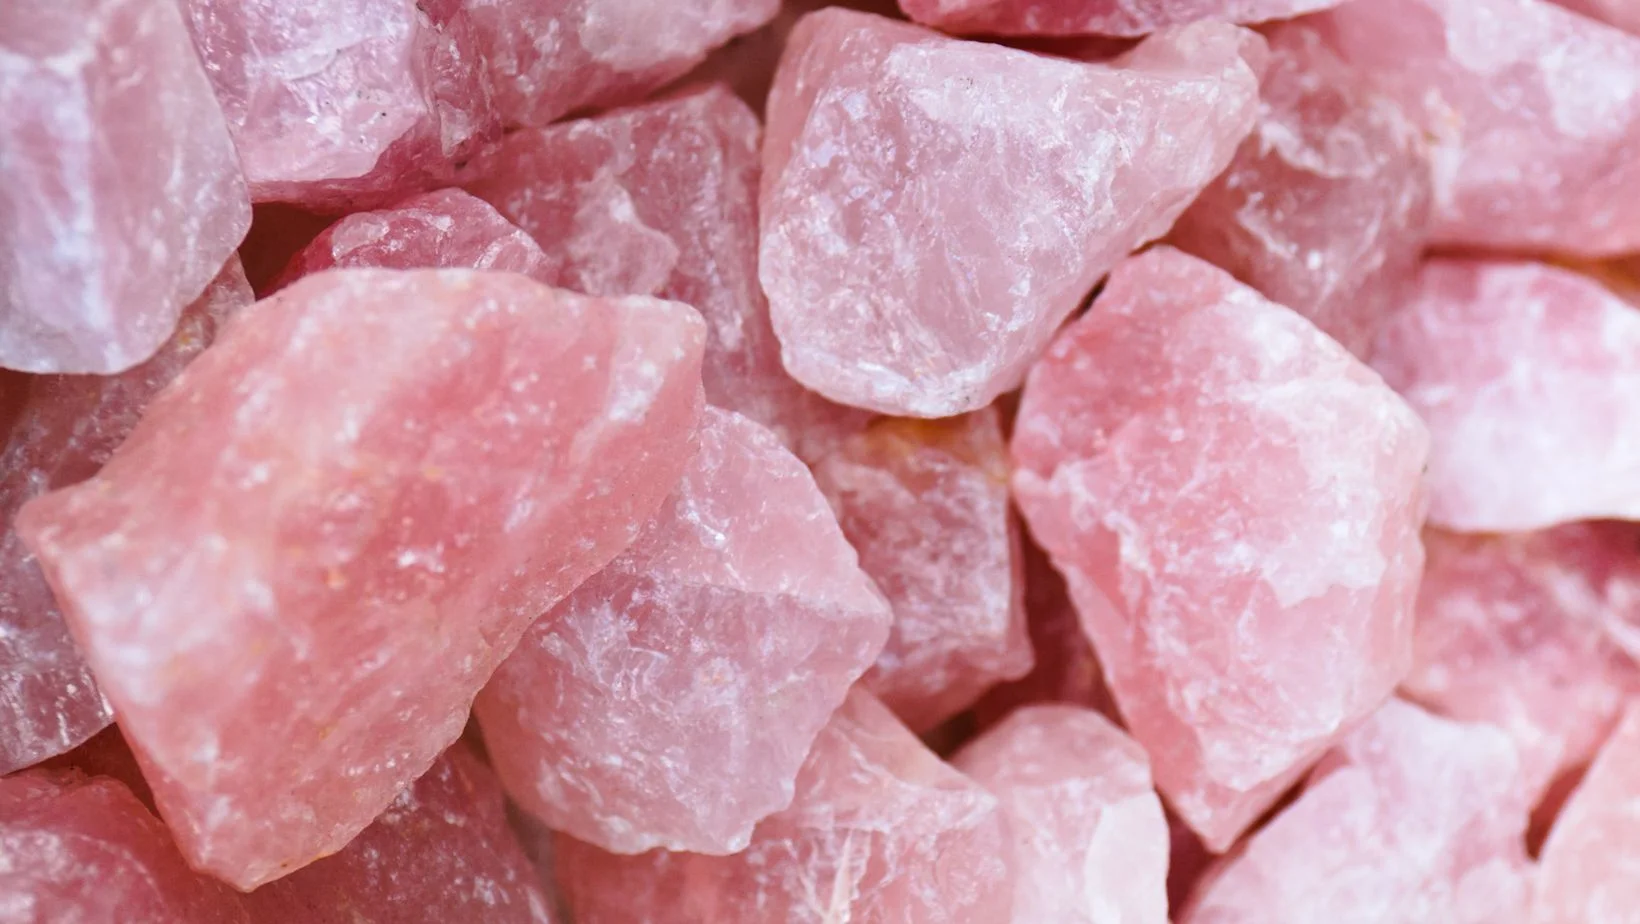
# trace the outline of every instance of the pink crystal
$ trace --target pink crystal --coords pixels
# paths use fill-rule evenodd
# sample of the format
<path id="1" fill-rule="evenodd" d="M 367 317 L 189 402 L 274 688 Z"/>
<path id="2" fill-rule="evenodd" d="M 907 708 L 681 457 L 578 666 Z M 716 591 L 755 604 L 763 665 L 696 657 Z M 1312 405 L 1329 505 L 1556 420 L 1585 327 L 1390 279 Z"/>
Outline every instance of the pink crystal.
<path id="1" fill-rule="evenodd" d="M 887 644 L 863 683 L 914 731 L 926 731 L 969 707 L 995 682 L 1020 677 L 1031 669 L 1032 655 L 1025 622 L 1022 563 L 1017 527 L 1009 510 L 1007 447 L 995 408 L 944 421 L 883 419 L 816 464 L 815 473 L 863 567 L 891 603 L 895 619 Z"/>
<path id="2" fill-rule="evenodd" d="M 1311 21 L 1341 55 L 1397 100 L 1431 138 L 1435 170 L 1435 244 L 1518 250 L 1546 250 L 1596 256 L 1640 250 L 1640 159 L 1633 156 L 1640 132 L 1640 39 L 1571 13 L 1543 0 L 1375 0 L 1345 4 Z"/>
<path id="3" fill-rule="evenodd" d="M 1066 704 L 1025 707 L 957 753 L 953 764 L 998 797 L 1012 833 L 1016 874 L 1012 921 L 1018 924 L 1106 924 L 1167 924 L 1166 883 L 1170 836 L 1160 801 L 1153 790 L 1147 757 L 1140 747 L 1100 714 Z"/>
<path id="4" fill-rule="evenodd" d="M 845 539 L 807 468 L 762 427 L 738 415 L 709 408 L 699 435 L 701 447 L 674 492 L 631 547 L 534 625 L 479 698 L 477 711 L 494 764 L 516 801 L 552 827 L 616 853 L 637 853 L 654 847 L 725 854 L 745 848 L 754 824 L 791 802 L 795 777 L 815 737 L 884 644 L 892 617 Z"/>
<path id="5" fill-rule="evenodd" d="M 1479 924 L 1519 921 L 1530 897 L 1524 842 L 1526 811 L 1514 749 L 1504 733 L 1488 725 L 1458 723 L 1434 717 L 1407 703 L 1393 699 L 1333 751 L 1299 799 L 1251 838 L 1242 850 L 1206 880 L 1180 924 L 1378 924 L 1385 922 Z"/>
<path id="6" fill-rule="evenodd" d="M 315 3 L 232 0 L 181 0 L 195 43 L 228 118 L 254 201 L 290 201 L 318 211 L 380 206 L 450 179 L 454 164 L 495 133 L 497 123 L 477 37 L 467 17 L 465 0 L 327 0 Z"/>
<path id="7" fill-rule="evenodd" d="M 1415 275 L 1429 229 L 1432 193 L 1429 156 L 1421 137 L 1395 103 L 1371 91 L 1369 85 L 1328 50 L 1311 30 L 1291 26 L 1270 31 L 1271 63 L 1264 76 L 1259 120 L 1226 172 L 1210 185 L 1176 224 L 1170 238 L 1175 245 L 1220 266 L 1278 303 L 1293 308 L 1358 356 L 1367 356 L 1381 321 L 1405 293 Z"/>
<path id="8" fill-rule="evenodd" d="M 226 126 L 171 0 L 7 0 L 0 7 L 0 266 L 0 365 L 36 372 L 115 373 L 147 360 L 171 335 L 183 307 L 198 298 L 244 237 L 251 219 L 246 191 Z"/>
<path id="9" fill-rule="evenodd" d="M 1632 33 L 1640 33 L 1640 0 L 1553 0 L 1558 4 L 1572 10 L 1603 21 Z"/>
<path id="10" fill-rule="evenodd" d="M 29 502 L 18 521 L 154 788 L 158 804 L 192 864 L 247 889 L 342 847 L 460 734 L 472 698 L 529 623 L 624 548 L 681 475 L 699 413 L 700 320 L 684 306 L 644 298 L 602 300 L 561 293 L 511 273 L 339 270 L 304 279 L 246 313 L 158 399 L 110 462 L 91 481 Z"/>
<path id="11" fill-rule="evenodd" d="M 1417 533 L 1423 512 L 1420 478 L 1429 438 L 1414 416 L 1367 368 L 1297 315 L 1271 303 L 1214 267 L 1168 248 L 1156 248 L 1119 265 L 1087 315 L 1069 326 L 1028 379 L 1013 439 L 1015 497 L 1033 532 L 1065 577 L 1128 726 L 1150 754 L 1159 789 L 1211 848 L 1222 851 L 1351 724 L 1380 704 L 1409 668 L 1414 595 L 1423 557 Z"/>
<path id="12" fill-rule="evenodd" d="M 21 390 L 26 394 L 16 422 L 0 442 L 0 773 L 9 772 L 71 749 L 107 725 L 112 717 L 88 668 L 71 638 L 42 572 L 11 525 L 18 510 L 32 497 L 91 478 L 131 431 L 149 401 L 214 339 L 218 325 L 254 299 L 238 260 L 233 258 L 197 301 L 185 310 L 171 339 L 145 363 L 116 376 L 65 375 L 32 377 Z"/>
<path id="13" fill-rule="evenodd" d="M 1344 0 L 899 0 L 910 18 L 950 33 L 993 35 L 1076 35 L 1089 34 L 1137 37 L 1168 27 L 1204 21 L 1251 23 L 1287 18 L 1337 5 Z"/>
<path id="14" fill-rule="evenodd" d="M 749 849 L 728 857 L 657 851 L 637 856 L 614 856 L 568 838 L 560 839 L 556 858 L 559 878 L 576 924 L 768 924 L 833 924 L 947 924 L 1008 921 L 1011 896 L 1010 842 L 996 798 L 934 756 L 879 703 L 857 688 L 823 730 L 805 764 L 791 806 L 759 824 Z"/>
<path id="15" fill-rule="evenodd" d="M 1640 311 L 1584 275 L 1539 263 L 1436 259 L 1424 266 L 1413 295 L 1388 321 L 1375 351 L 1373 365 L 1429 425 L 1434 441 L 1429 466 L 1432 523 L 1458 531 L 1523 531 L 1575 520 L 1604 517 L 1640 518 L 1640 484 L 1631 476 L 1640 465 L 1640 446 L 1630 436 L 1640 420 Z"/>
<path id="16" fill-rule="evenodd" d="M 1588 924 L 1633 921 L 1636 908 L 1640 908 L 1640 882 L 1633 873 L 1640 860 L 1640 782 L 1634 771 L 1640 764 L 1640 704 L 1630 706 L 1551 829 L 1542 852 L 1532 924 Z"/>
<path id="17" fill-rule="evenodd" d="M 868 414 L 834 405 L 803 389 L 785 373 L 757 274 L 757 202 L 760 130 L 754 115 L 723 88 L 715 86 L 667 100 L 544 129 L 517 131 L 468 171 L 468 188 L 535 237 L 549 255 L 551 283 L 595 295 L 647 294 L 688 303 L 701 311 L 709 326 L 703 378 L 708 401 L 770 426 L 800 455 L 811 462 L 865 424 Z"/>

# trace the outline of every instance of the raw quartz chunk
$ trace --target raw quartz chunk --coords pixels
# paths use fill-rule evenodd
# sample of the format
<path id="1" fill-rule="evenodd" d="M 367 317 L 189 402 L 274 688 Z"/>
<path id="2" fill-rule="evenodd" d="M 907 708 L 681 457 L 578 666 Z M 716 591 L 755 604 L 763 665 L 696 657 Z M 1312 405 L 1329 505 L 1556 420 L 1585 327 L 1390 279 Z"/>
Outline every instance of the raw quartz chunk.
<path id="1" fill-rule="evenodd" d="M 709 325 L 703 379 L 707 400 L 772 428 L 799 455 L 812 462 L 870 419 L 862 412 L 832 404 L 799 386 L 784 370 L 757 275 L 757 201 L 760 131 L 755 115 L 719 85 L 677 97 L 543 129 L 513 132 L 467 172 L 467 187 L 537 239 L 548 255 L 550 283 L 594 295 L 644 294 L 681 301 L 699 309 Z"/>
<path id="2" fill-rule="evenodd" d="M 255 202 L 283 201 L 319 211 L 339 211 L 380 206 L 449 180 L 456 163 L 494 135 L 498 126 L 478 41 L 461 0 L 328 0 L 322 3 L 294 3 L 265 0 L 180 0 L 197 48 L 227 117 Z"/>
<path id="3" fill-rule="evenodd" d="M 171 339 L 145 363 L 115 376 L 67 375 L 33 377 L 17 385 L 22 396 L 17 420 L 0 440 L 0 773 L 6 773 L 69 750 L 107 726 L 113 717 L 72 638 L 44 576 L 11 524 L 24 502 L 47 492 L 91 478 L 130 432 L 150 400 L 214 339 L 218 326 L 254 299 L 237 258 L 227 264 L 199 300 L 185 310 Z"/>
<path id="4" fill-rule="evenodd" d="M 1013 837 L 1015 878 L 1012 920 L 1016 924 L 1108 924 L 1167 924 L 1167 883 L 1169 832 L 1160 801 L 1152 787 L 1148 761 L 1143 749 L 1097 712 L 1067 705 L 1026 706 L 961 750 L 952 763 L 998 797 Z"/>
<path id="5" fill-rule="evenodd" d="M 755 823 L 788 804 L 805 754 L 851 685 L 872 664 L 888 633 L 891 612 L 859 565 L 808 469 L 767 430 L 734 413 L 708 408 L 699 436 L 700 448 L 672 494 L 633 545 L 536 623 L 487 686 L 476 707 L 493 764 L 517 802 L 553 828 L 618 853 L 636 853 L 656 847 L 719 854 L 745 849 Z"/>
<path id="6" fill-rule="evenodd" d="M 1227 170 L 1206 189 L 1174 227 L 1169 239 L 1177 246 L 1221 267 L 1276 302 L 1299 312 L 1359 357 L 1368 357 L 1376 331 L 1414 279 L 1428 233 L 1431 213 L 1431 163 L 1422 137 L 1394 102 L 1373 92 L 1363 78 L 1338 59 L 1311 30 L 1290 25 L 1268 32 L 1272 59 L 1264 75 L 1258 122 Z"/>
<path id="7" fill-rule="evenodd" d="M 1555 822 L 1543 847 L 1531 924 L 1589 924 L 1593 922 L 1632 922 L 1640 905 L 1640 884 L 1633 872 L 1640 859 L 1640 787 L 1634 771 L 1640 764 L 1640 705 L 1631 705 Z"/>
<path id="8" fill-rule="evenodd" d="M 681 475 L 699 416 L 700 320 L 688 307 L 646 298 L 603 300 L 559 292 L 513 274 L 454 271 L 338 270 L 302 280 L 244 315 L 157 400 L 109 463 L 89 482 L 33 500 L 19 516 L 18 531 L 35 552 L 189 862 L 247 890 L 334 851 L 370 822 L 459 735 L 477 690 L 534 619 L 626 547 Z"/>
<path id="9" fill-rule="evenodd" d="M 815 465 L 815 476 L 831 502 L 849 542 L 859 551 L 861 565 L 892 604 L 894 621 L 887 645 L 863 683 L 914 731 L 925 732 L 972 705 L 994 682 L 1018 678 L 1031 669 L 1032 657 L 1025 619 L 1020 541 L 1009 507 L 1007 446 L 995 408 L 942 422 L 884 418 Z"/>
<path id="10" fill-rule="evenodd" d="M 711 50 L 770 21 L 779 10 L 780 0 L 683 0 L 659 4 L 649 0 L 461 0 L 470 15 L 494 84 L 497 107 L 508 126 L 544 126 L 571 112 L 633 103 L 699 64 Z"/>
<path id="11" fill-rule="evenodd" d="M 791 37 L 769 101 L 763 175 L 761 276 L 788 371 L 801 382 L 836 401 L 898 415 L 940 418 L 978 409 L 1013 387 L 1099 277 L 1135 247 L 1163 234 L 1196 194 L 1224 168 L 1254 122 L 1258 77 L 1242 56 L 1261 57 L 1263 41 L 1251 32 L 1218 23 L 1161 32 L 1110 66 L 1055 59 L 994 45 L 952 40 L 915 26 L 844 10 L 824 10 L 801 20 Z"/>
<path id="12" fill-rule="evenodd" d="M 1640 423 L 1640 405 L 1631 397 L 1640 391 L 1640 310 L 1589 278 L 1566 269 L 1531 262 L 1436 259 L 1425 264 L 1412 295 L 1388 320 L 1375 351 L 1373 365 L 1429 425 L 1434 441 L 1429 467 L 1432 523 L 1459 532 L 1525 531 L 1576 520 L 1599 518 L 1640 518 L 1640 486 L 1631 475 L 1640 464 L 1640 447 L 1631 436 Z"/>
<path id="13" fill-rule="evenodd" d="M 1606 22 L 1632 33 L 1640 33 L 1640 0 L 1553 0 L 1560 5 L 1583 14 Z"/>
<path id="14" fill-rule="evenodd" d="M 168 340 L 184 307 L 198 298 L 238 246 L 251 221 L 247 193 L 228 130 L 171 0 L 7 0 L 0 8 L 0 157 L 5 179 L 0 185 L 0 366 L 35 372 L 115 374 L 147 359 Z"/>
<path id="15" fill-rule="evenodd" d="M 1640 249 L 1640 199 L 1632 195 L 1640 180 L 1640 160 L 1633 156 L 1640 132 L 1640 39 L 1540 0 L 1379 0 L 1344 4 L 1309 21 L 1342 56 L 1395 99 L 1431 138 L 1435 172 L 1434 244 L 1594 255 L 1613 255 Z"/>
<path id="16" fill-rule="evenodd" d="M 559 881 L 576 924 L 765 924 L 776 920 L 785 924 L 949 924 L 1008 921 L 1013 875 L 1009 837 L 996 798 L 929 752 L 886 708 L 857 687 L 825 727 L 806 760 L 792 805 L 762 822 L 745 852 L 723 857 L 656 851 L 636 856 L 611 855 L 567 837 L 559 841 L 556 859 Z"/>
<path id="17" fill-rule="evenodd" d="M 1519 920 L 1530 899 L 1529 869 L 1524 851 L 1527 804 L 1520 785 L 1516 755 L 1505 733 L 1489 725 L 1460 723 L 1438 718 L 1400 700 L 1392 700 L 1344 740 L 1321 767 L 1298 800 L 1250 838 L 1244 848 L 1207 877 L 1180 924 L 1424 924 L 1490 924 Z"/>
<path id="18" fill-rule="evenodd" d="M 1149 752 L 1159 789 L 1212 850 L 1222 851 L 1348 727 L 1382 703 L 1410 667 L 1413 602 L 1423 558 L 1418 532 L 1424 509 L 1420 478 L 1429 438 L 1418 420 L 1372 372 L 1298 315 L 1267 301 L 1220 270 L 1169 248 L 1156 248 L 1119 265 L 1091 310 L 1066 330 L 1028 379 L 1013 438 L 1015 497 L 1034 535 L 1064 574 L 1130 732 Z"/>
<path id="19" fill-rule="evenodd" d="M 1100 35 L 1139 37 L 1168 27 L 1206 21 L 1253 23 L 1288 18 L 1338 5 L 1343 0 L 900 0 L 902 8 L 911 19 L 951 33 L 989 35 Z"/>

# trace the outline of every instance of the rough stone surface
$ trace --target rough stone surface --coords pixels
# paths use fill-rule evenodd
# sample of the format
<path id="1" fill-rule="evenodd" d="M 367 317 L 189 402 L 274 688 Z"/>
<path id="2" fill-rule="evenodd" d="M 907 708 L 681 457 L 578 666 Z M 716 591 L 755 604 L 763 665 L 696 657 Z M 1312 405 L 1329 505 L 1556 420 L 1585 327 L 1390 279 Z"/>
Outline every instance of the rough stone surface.
<path id="1" fill-rule="evenodd" d="M 185 310 L 171 339 L 145 363 L 115 376 L 65 375 L 30 377 L 19 390 L 23 395 L 16 422 L 0 435 L 0 773 L 9 772 L 71 749 L 106 726 L 112 718 L 87 665 L 74 644 L 44 576 L 11 524 L 26 500 L 91 478 L 132 430 L 150 400 L 214 339 L 218 326 L 254 299 L 237 258 L 231 260 L 197 302 Z"/>
<path id="2" fill-rule="evenodd" d="M 738 415 L 709 408 L 699 435 L 700 448 L 674 491 L 634 544 L 533 626 L 484 691 L 476 706 L 491 759 L 516 801 L 554 828 L 616 853 L 636 853 L 656 848 L 727 854 L 746 847 L 755 823 L 790 803 L 797 774 L 813 741 L 856 679 L 871 665 L 888 634 L 891 612 L 857 561 L 807 468 L 767 430 Z"/>
<path id="3" fill-rule="evenodd" d="M 1436 259 L 1425 264 L 1411 298 L 1387 321 L 1374 354 L 1373 365 L 1427 423 L 1434 438 L 1428 476 L 1433 524 L 1463 532 L 1525 531 L 1569 521 L 1605 517 L 1640 518 L 1640 486 L 1631 475 L 1640 465 L 1640 404 L 1630 396 L 1640 393 L 1640 311 L 1591 279 L 1566 269 L 1535 263 Z"/>
<path id="4" fill-rule="evenodd" d="M 1011 899 L 1011 845 L 996 798 L 934 756 L 880 704 L 857 688 L 821 733 L 805 764 L 792 805 L 761 823 L 748 850 L 727 858 L 657 851 L 637 856 L 613 856 L 568 838 L 560 839 L 556 858 L 558 875 L 576 924 L 764 924 L 773 920 L 789 924 L 949 924 L 1008 921 Z"/>
<path id="5" fill-rule="evenodd" d="M 1404 296 L 1417 270 L 1431 222 L 1431 162 L 1423 138 L 1394 101 L 1377 94 L 1308 29 L 1290 26 L 1268 32 L 1272 58 L 1263 78 L 1259 120 L 1228 169 L 1201 194 L 1169 235 L 1175 245 L 1220 266 L 1275 301 L 1299 312 L 1358 356 L 1366 357 L 1384 317 Z"/>
<path id="6" fill-rule="evenodd" d="M 1632 924 L 1640 920 L 1640 881 L 1634 874 L 1640 863 L 1640 784 L 1634 771 L 1640 764 L 1640 705 L 1631 705 L 1556 821 L 1543 847 L 1531 924 Z"/>
<path id="7" fill-rule="evenodd" d="M 962 749 L 953 760 L 953 765 L 998 796 L 1013 838 L 1015 876 L 1012 921 L 1018 924 L 1167 924 L 1168 825 L 1152 784 L 1146 753 L 1114 724 L 1091 710 L 1065 705 L 1027 706 Z"/>
<path id="8" fill-rule="evenodd" d="M 1338 5 L 1343 0 L 899 0 L 910 18 L 950 33 L 986 35 L 1099 35 L 1138 37 L 1167 27 L 1206 21 L 1252 23 L 1293 17 Z"/>
<path id="9" fill-rule="evenodd" d="M 861 564 L 893 606 L 894 622 L 889 641 L 863 683 L 914 731 L 924 732 L 968 708 L 995 682 L 1022 677 L 1033 665 L 1026 624 L 1023 565 L 1018 528 L 1009 508 L 1007 446 L 996 409 L 989 409 L 942 422 L 884 418 L 817 463 L 814 472 L 851 544 L 859 551 Z"/>
<path id="10" fill-rule="evenodd" d="M 1198 192 L 1228 164 L 1256 115 L 1257 77 L 1243 56 L 1260 57 L 1263 40 L 1235 26 L 1204 24 L 1161 33 L 1112 65 L 1088 64 L 945 37 L 915 26 L 850 11 L 824 10 L 802 19 L 790 38 L 769 102 L 762 194 L 761 276 L 788 371 L 807 386 L 843 403 L 905 416 L 944 417 L 978 409 L 1012 388 L 1101 275 L 1139 244 L 1162 235 Z"/>
<path id="11" fill-rule="evenodd" d="M 1392 700 L 1342 742 L 1296 802 L 1250 838 L 1244 849 L 1206 879 L 1181 924 L 1344 924 L 1490 924 L 1520 920 L 1531 896 L 1524 842 L 1527 805 L 1520 786 L 1515 751 L 1504 733 L 1488 725 L 1458 723 L 1438 718 L 1400 700 Z"/>
<path id="12" fill-rule="evenodd" d="M 1269 302 L 1213 266 L 1168 248 L 1156 248 L 1119 265 L 1089 313 L 1067 328 L 1028 379 L 1013 438 L 1015 497 L 1034 534 L 1064 574 L 1129 729 L 1150 753 L 1158 787 L 1211 848 L 1222 851 L 1348 727 L 1382 702 L 1410 667 L 1414 597 L 1423 559 L 1418 533 L 1424 509 L 1420 480 L 1429 437 L 1411 412 L 1362 364 L 1299 316 Z"/>
<path id="13" fill-rule="evenodd" d="M 0 241 L 0 366 L 36 372 L 114 373 L 147 360 L 170 336 L 184 307 L 198 298 L 238 245 L 251 222 L 247 194 L 228 131 L 174 4 L 166 0 L 7 0 L 0 8 Z"/>
<path id="14" fill-rule="evenodd" d="M 192 864 L 247 889 L 341 848 L 460 735 L 473 696 L 532 620 L 627 546 L 682 474 L 699 414 L 700 320 L 688 307 L 649 299 L 598 300 L 556 291 L 511 273 L 339 270 L 302 280 L 243 315 L 165 391 L 95 479 L 26 504 L 17 529 L 36 556 L 154 788 L 160 809 Z"/>

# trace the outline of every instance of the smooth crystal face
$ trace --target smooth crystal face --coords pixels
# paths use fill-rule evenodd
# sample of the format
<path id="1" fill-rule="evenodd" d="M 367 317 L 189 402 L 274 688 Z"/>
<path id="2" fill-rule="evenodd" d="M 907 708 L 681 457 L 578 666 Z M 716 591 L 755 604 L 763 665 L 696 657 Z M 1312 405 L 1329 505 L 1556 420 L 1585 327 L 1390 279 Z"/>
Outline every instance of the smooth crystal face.
<path id="1" fill-rule="evenodd" d="M 1619 920 L 1640 902 L 1640 891 L 1631 873 L 1640 851 L 1640 816 L 1636 810 L 1640 797 L 1633 770 L 1640 758 L 1640 710 L 1631 704 L 1556 820 L 1543 847 L 1537 880 L 1536 899 L 1530 919 L 1534 924 L 1581 924 L 1588 921 Z"/>

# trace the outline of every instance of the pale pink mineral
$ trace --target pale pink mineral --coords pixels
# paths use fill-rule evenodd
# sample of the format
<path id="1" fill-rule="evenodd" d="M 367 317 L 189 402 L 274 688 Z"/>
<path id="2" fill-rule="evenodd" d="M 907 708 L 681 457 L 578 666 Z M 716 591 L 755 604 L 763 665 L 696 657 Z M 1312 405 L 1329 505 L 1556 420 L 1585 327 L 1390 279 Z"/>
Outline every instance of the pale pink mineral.
<path id="1" fill-rule="evenodd" d="M 994 683 L 1023 676 L 1033 665 L 1026 625 L 1022 555 L 1018 530 L 1009 506 L 1007 446 L 995 408 L 943 421 L 882 419 L 816 464 L 815 473 L 862 565 L 893 606 L 893 630 L 863 684 L 915 731 L 924 732 L 969 707 Z"/>
<path id="2" fill-rule="evenodd" d="M 576 924 L 768 924 L 950 924 L 1007 922 L 1011 904 L 1011 844 L 997 799 L 932 754 L 880 704 L 857 688 L 820 734 L 805 764 L 792 805 L 760 824 L 747 851 L 725 857 L 657 851 L 637 856 L 613 856 L 569 838 L 560 838 L 556 860 L 559 880 Z"/>
<path id="3" fill-rule="evenodd" d="M 1014 386 L 1101 275 L 1139 244 L 1161 236 L 1200 190 L 1228 164 L 1256 114 L 1257 76 L 1244 58 L 1262 54 L 1262 39 L 1236 26 L 1205 24 L 1163 32 L 1111 65 L 1086 64 L 993 45 L 949 39 L 920 27 L 844 10 L 823 10 L 803 19 L 793 32 L 769 101 L 763 173 L 761 275 L 788 371 L 811 388 L 841 402 L 899 415 L 941 417 L 978 409 Z"/>
<path id="4" fill-rule="evenodd" d="M 1631 924 L 1640 919 L 1640 880 L 1634 872 L 1640 865 L 1640 780 L 1635 771 L 1640 765 L 1640 705 L 1631 705 L 1555 822 L 1544 845 L 1531 924 Z"/>
<path id="5" fill-rule="evenodd" d="M 172 0 L 6 0 L 0 7 L 0 259 L 0 366 L 36 372 L 114 373 L 147 360 L 170 336 L 184 307 L 197 299 L 243 239 L 251 218 L 246 188 L 222 114 Z"/>
<path id="6" fill-rule="evenodd" d="M 482 693 L 476 709 L 494 766 L 517 802 L 552 827 L 613 852 L 636 853 L 656 847 L 718 854 L 744 849 L 757 822 L 790 803 L 797 774 L 816 735 L 881 649 L 891 621 L 889 609 L 862 569 L 807 468 L 766 429 L 734 413 L 708 408 L 699 436 L 700 448 L 674 491 L 632 546 L 535 624 Z"/>
<path id="7" fill-rule="evenodd" d="M 33 500 L 20 515 L 17 529 L 40 560 L 72 630 L 152 783 L 162 812 L 192 864 L 247 889 L 338 850 L 459 736 L 473 696 L 532 620 L 628 545 L 682 474 L 698 417 L 701 322 L 688 307 L 646 298 L 603 300 L 559 292 L 513 274 L 454 271 L 335 270 L 303 280 L 245 313 L 160 396 L 110 462 L 89 482 Z"/>
<path id="8" fill-rule="evenodd" d="M 1414 598 L 1423 557 L 1418 534 L 1424 507 L 1420 479 L 1429 438 L 1413 414 L 1369 369 L 1295 313 L 1275 305 L 1201 260 L 1158 247 L 1119 265 L 1089 312 L 1067 328 L 1028 379 L 1013 439 L 1015 496 L 1032 532 L 1063 572 L 1129 730 L 1150 754 L 1159 789 L 1211 848 L 1222 851 L 1348 727 L 1382 703 L 1410 666 Z"/>
<path id="9" fill-rule="evenodd" d="M 1167 879 L 1170 831 L 1152 784 L 1146 752 L 1111 722 L 1094 711 L 1066 705 L 1027 706 L 962 749 L 952 760 L 956 767 L 996 795 L 1006 816 L 1014 847 L 1013 924 L 1167 924 Z"/>
<path id="10" fill-rule="evenodd" d="M 913 20 L 956 34 L 1005 35 L 1076 35 L 1089 34 L 1137 37 L 1168 27 L 1204 21 L 1251 23 L 1287 18 L 1338 5 L 1343 0 L 900 0 L 902 8 Z"/>

